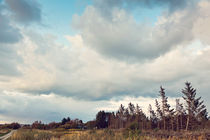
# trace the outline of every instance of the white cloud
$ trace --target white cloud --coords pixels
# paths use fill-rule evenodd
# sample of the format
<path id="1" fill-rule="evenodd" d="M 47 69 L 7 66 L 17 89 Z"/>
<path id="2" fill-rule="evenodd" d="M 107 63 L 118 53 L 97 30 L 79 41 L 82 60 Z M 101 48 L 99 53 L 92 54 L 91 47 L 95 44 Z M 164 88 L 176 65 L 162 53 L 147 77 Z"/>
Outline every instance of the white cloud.
<path id="1" fill-rule="evenodd" d="M 16 92 L 8 91 L 2 91 L 0 95 L 1 99 L 4 102 L 0 106 L 0 113 L 1 111 L 0 119 L 2 123 L 17 121 L 21 123 L 31 123 L 37 120 L 41 120 L 45 122 L 56 121 L 61 121 L 62 118 L 68 116 L 72 118 L 72 119 L 77 118 L 81 119 L 85 121 L 91 120 L 95 118 L 96 113 L 102 109 L 108 111 L 114 111 L 114 112 L 118 109 L 120 104 L 122 103 L 127 106 L 127 105 L 132 99 L 133 103 L 138 103 L 145 112 L 149 104 L 153 104 L 154 100 L 153 98 L 137 97 L 139 98 L 126 97 L 121 99 L 120 101 L 116 99 L 96 101 L 92 101 L 80 100 L 69 97 L 65 97 L 57 95 L 53 93 L 47 95 L 43 94 L 37 95 L 32 95 L 25 93 Z"/>
<path id="2" fill-rule="evenodd" d="M 185 80 L 189 80 L 195 83 L 196 87 L 200 88 L 196 81 L 203 79 L 203 74 L 209 74 L 208 60 L 209 50 L 207 45 L 204 49 L 199 49 L 199 54 L 193 52 L 194 47 L 193 45 L 185 46 L 180 46 L 176 49 L 172 50 L 166 54 L 161 56 L 156 59 L 144 62 L 145 63 L 129 63 L 122 61 L 108 59 L 95 51 L 89 48 L 84 44 L 83 39 L 80 35 L 72 36 L 65 36 L 71 42 L 71 46 L 61 46 L 53 42 L 54 38 L 48 37 L 45 38 L 45 45 L 48 41 L 51 46 L 44 46 L 49 49 L 47 53 L 40 53 L 40 47 L 39 42 L 33 41 L 29 33 L 28 36 L 24 36 L 24 40 L 19 45 L 24 47 L 17 53 L 22 57 L 23 61 L 18 67 L 22 75 L 17 77 L 11 77 L 6 81 L 2 80 L 0 83 L 0 88 L 9 90 L 12 89 L 24 92 L 38 93 L 47 94 L 53 92 L 59 95 L 80 98 L 88 100 L 98 100 L 109 99 L 116 96 L 123 96 L 127 95 L 134 96 L 152 96 L 154 97 L 158 94 L 159 86 L 162 85 L 167 89 L 169 89 L 169 96 L 182 96 L 177 94 L 184 85 Z M 202 75 L 200 72 L 199 67 L 202 67 Z M 209 81 L 207 76 L 205 81 Z M 202 42 L 199 46 L 203 46 Z M 202 95 L 206 93 L 205 91 Z"/>
<path id="3" fill-rule="evenodd" d="M 184 43 L 189 43 L 193 38 L 192 29 L 194 21 L 197 16 L 197 12 L 194 14 L 192 14 L 192 9 L 193 8 L 189 7 L 184 10 L 176 12 L 170 15 L 164 15 L 160 16 L 158 22 L 153 26 L 147 23 L 137 23 L 131 13 L 129 13 L 125 10 L 116 8 L 111 11 L 111 18 L 108 19 L 99 13 L 99 9 L 93 6 L 89 6 L 81 16 L 75 15 L 73 19 L 73 24 L 75 28 L 79 30 L 84 41 L 87 46 L 108 57 L 116 58 L 120 60 L 124 60 L 129 62 L 133 62 L 133 60 L 138 60 L 156 58 L 166 53 L 172 49 Z"/>
<path id="4" fill-rule="evenodd" d="M 210 44 L 210 39 L 208 37 L 210 34 L 209 23 L 210 25 L 210 16 L 209 14 L 210 2 L 206 0 L 202 1 L 198 4 L 198 15 L 196 20 L 195 21 L 194 25 L 193 32 L 195 36 L 195 38 L 199 38 L 202 42 L 206 44 Z"/>
<path id="5" fill-rule="evenodd" d="M 63 117 L 71 106 L 69 114 L 83 119 L 84 115 L 86 120 L 92 118 L 99 109 L 114 110 L 119 107 L 119 103 L 136 102 L 142 100 L 146 104 L 158 94 L 159 86 L 162 85 L 166 89 L 168 97 L 182 97 L 181 90 L 184 86 L 184 82 L 189 80 L 198 91 L 198 96 L 202 96 L 209 110 L 210 104 L 205 100 L 209 98 L 208 92 L 210 81 L 208 76 L 210 73 L 210 50 L 208 37 L 209 33 L 208 27 L 210 19 L 208 15 L 210 7 L 209 1 L 202 1 L 193 10 L 189 7 L 184 10 L 174 12 L 169 15 L 162 15 L 154 27 L 136 23 L 133 17 L 123 9 L 114 9 L 112 12 L 112 22 L 96 13 L 98 10 L 91 6 L 86 9 L 82 16 L 75 17 L 76 23 L 81 32 L 76 35 L 66 35 L 65 38 L 71 43 L 67 46 L 63 46 L 56 42 L 54 36 L 19 28 L 23 37 L 21 41 L 8 47 L 8 51 L 12 50 L 10 57 L 3 55 L 0 56 L 6 60 L 10 60 L 13 62 L 6 65 L 0 59 L 0 64 L 7 73 L 10 70 L 17 69 L 20 74 L 12 76 L 1 72 L 0 67 L 0 89 L 5 91 L 0 94 L 2 98 L 0 117 L 6 121 L 13 120 L 16 116 L 20 120 L 29 122 L 32 120 L 41 119 L 49 121 Z M 0 53 L 8 52 L 0 46 Z M 42 106 L 45 106 L 42 111 L 37 110 Z M 17 57 L 21 61 L 14 61 Z M 53 116 L 51 120 L 46 117 Z M 38 112 L 38 114 L 33 117 L 33 114 Z M 31 117 L 26 115 L 32 113 Z M 60 112 L 53 112 L 58 109 Z M 10 49 L 10 47 L 15 47 L 15 49 Z M 32 105 L 38 103 L 36 107 Z M 18 110 L 16 115 L 14 110 Z M 85 112 L 85 110 L 90 110 L 90 112 Z M 118 97 L 122 97 L 117 101 Z M 5 110 L 8 106 L 10 108 Z"/>

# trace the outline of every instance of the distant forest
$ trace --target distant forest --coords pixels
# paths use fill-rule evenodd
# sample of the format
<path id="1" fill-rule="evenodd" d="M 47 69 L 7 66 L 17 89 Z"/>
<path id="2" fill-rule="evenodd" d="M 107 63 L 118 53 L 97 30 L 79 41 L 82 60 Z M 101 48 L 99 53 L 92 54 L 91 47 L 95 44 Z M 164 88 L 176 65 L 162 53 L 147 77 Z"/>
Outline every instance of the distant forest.
<path id="1" fill-rule="evenodd" d="M 168 101 L 168 97 L 166 96 L 165 89 L 161 86 L 159 91 L 160 101 L 155 100 L 155 108 L 154 110 L 150 104 L 148 108 L 149 115 L 146 115 L 137 103 L 135 107 L 135 104 L 129 103 L 127 108 L 121 104 L 119 108 L 116 112 L 111 112 L 99 111 L 96 115 L 95 120 L 89 121 L 84 124 L 82 120 L 76 119 L 71 120 L 70 117 L 66 118 L 63 118 L 61 122 L 52 122 L 48 124 L 44 124 L 40 121 L 36 121 L 31 125 L 23 125 L 22 128 L 48 129 L 61 128 L 69 129 L 73 128 L 80 129 L 100 129 L 104 128 L 115 129 L 121 129 L 125 128 L 133 130 L 170 130 L 174 131 L 187 130 L 185 131 L 192 130 L 196 130 L 201 129 L 210 128 L 210 121 L 208 117 L 208 113 L 205 105 L 203 100 L 201 100 L 201 97 L 196 97 L 196 89 L 193 88 L 189 82 L 185 82 L 185 89 L 182 89 L 184 103 L 180 103 L 180 99 L 176 99 L 176 107 L 172 109 Z M 22 127 L 17 123 L 11 123 L 13 124 L 1 125 L 0 127 L 2 128 L 6 127 L 11 128 L 17 128 Z"/>

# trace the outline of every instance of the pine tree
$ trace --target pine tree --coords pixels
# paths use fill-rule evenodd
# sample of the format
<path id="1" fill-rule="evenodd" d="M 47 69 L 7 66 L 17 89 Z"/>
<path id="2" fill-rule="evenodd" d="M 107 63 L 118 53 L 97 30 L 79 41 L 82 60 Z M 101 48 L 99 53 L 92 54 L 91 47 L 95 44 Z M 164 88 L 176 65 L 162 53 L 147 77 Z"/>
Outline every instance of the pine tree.
<path id="1" fill-rule="evenodd" d="M 144 129 L 146 118 L 146 116 L 142 110 L 137 103 L 135 110 L 135 118 L 139 126 L 139 128 Z"/>
<path id="2" fill-rule="evenodd" d="M 207 112 L 205 108 L 205 105 L 203 105 L 203 101 L 200 101 L 201 97 L 197 98 L 195 97 L 196 95 L 196 89 L 192 88 L 191 84 L 190 82 L 186 82 L 185 84 L 186 86 L 183 90 L 182 88 L 182 93 L 184 94 L 183 98 L 186 102 L 187 115 L 186 128 L 184 129 L 188 130 L 190 128 L 192 129 L 195 124 L 196 123 L 200 122 L 204 119 L 207 119 Z"/>
<path id="3" fill-rule="evenodd" d="M 208 120 L 208 115 L 207 110 L 205 105 L 203 105 L 203 102 L 205 101 L 198 101 L 202 98 L 201 97 L 197 98 L 194 102 L 195 109 L 194 107 L 195 115 L 195 119 L 196 117 L 198 122 L 202 122 Z"/>
<path id="4" fill-rule="evenodd" d="M 69 122 L 71 121 L 70 117 L 67 117 L 66 121 Z"/>
<path id="5" fill-rule="evenodd" d="M 124 128 L 124 123 L 126 120 L 125 115 L 124 117 L 125 112 L 125 108 L 121 103 L 119 110 L 119 122 L 120 128 Z"/>
<path id="6" fill-rule="evenodd" d="M 125 111 L 126 122 L 130 122 L 129 121 L 130 116 L 128 108 L 126 108 Z"/>
<path id="7" fill-rule="evenodd" d="M 138 124 L 139 128 L 140 128 L 140 124 L 142 124 L 143 124 L 143 123 L 142 114 L 143 113 L 141 109 L 138 104 L 136 104 L 135 113 L 135 119 Z M 142 127 L 143 129 L 143 126 L 144 125 L 142 125 Z"/>
<path id="8" fill-rule="evenodd" d="M 157 99 L 155 99 L 156 113 L 157 111 L 156 115 L 157 113 L 156 117 L 157 115 L 158 127 L 160 130 L 161 128 L 161 121 L 163 117 L 163 114 L 161 110 L 160 105 Z"/>
<path id="9" fill-rule="evenodd" d="M 67 119 L 65 118 L 63 118 L 61 124 L 64 125 L 67 121 Z"/>
<path id="10" fill-rule="evenodd" d="M 128 107 L 130 115 L 134 115 L 135 111 L 135 107 L 133 103 L 132 105 L 131 101 L 128 105 Z"/>
<path id="11" fill-rule="evenodd" d="M 149 111 L 150 117 L 151 129 L 155 128 L 157 123 L 157 118 L 155 112 L 152 108 L 151 104 L 149 104 Z"/>
<path id="12" fill-rule="evenodd" d="M 173 109 L 170 109 L 170 105 L 168 103 L 168 96 L 167 98 L 165 94 L 165 90 L 161 85 L 160 90 L 161 91 L 159 91 L 162 102 L 162 106 L 161 110 L 162 108 L 162 112 L 163 124 L 164 130 L 166 130 L 166 126 L 167 120 L 170 120 L 171 118 L 171 122 L 172 128 L 173 130 L 173 119 L 172 121 L 173 117 L 172 119 L 174 112 Z"/>
<path id="13" fill-rule="evenodd" d="M 108 117 L 110 114 L 103 111 L 99 111 L 96 116 L 96 124 L 97 128 L 104 128 L 108 127 L 109 120 L 107 119 L 110 117 Z"/>
<path id="14" fill-rule="evenodd" d="M 132 105 L 131 101 L 128 105 L 129 115 L 130 113 L 130 119 L 129 117 L 130 121 L 131 122 L 134 120 L 135 116 L 134 117 L 135 113 L 135 107 L 133 103 Z"/>

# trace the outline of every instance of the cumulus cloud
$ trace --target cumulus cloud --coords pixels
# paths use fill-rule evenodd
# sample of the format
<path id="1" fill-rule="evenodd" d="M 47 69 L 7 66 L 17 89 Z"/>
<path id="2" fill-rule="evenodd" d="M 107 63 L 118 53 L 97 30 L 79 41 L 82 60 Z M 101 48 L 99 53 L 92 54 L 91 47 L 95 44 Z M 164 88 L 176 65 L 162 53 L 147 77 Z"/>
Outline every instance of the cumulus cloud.
<path id="1" fill-rule="evenodd" d="M 109 100 L 92 101 L 82 100 L 75 99 L 71 97 L 65 97 L 57 95 L 53 93 L 46 95 L 42 94 L 38 95 L 32 95 L 25 93 L 16 92 L 8 91 L 1 91 L 0 98 L 1 96 L 0 116 L 1 123 L 9 122 L 13 122 L 15 120 L 21 123 L 31 123 L 37 120 L 41 120 L 47 123 L 54 121 L 61 121 L 62 118 L 68 116 L 72 119 L 77 118 L 81 119 L 86 122 L 95 118 L 96 113 L 101 110 L 110 111 L 114 111 L 114 112 L 118 109 L 120 104 L 127 106 L 130 101 L 134 104 L 139 104 L 145 113 L 148 114 L 148 105 L 151 104 L 154 106 L 154 98 L 136 97 L 138 98 L 130 97 L 124 97 L 120 99 L 113 98 Z M 174 108 L 175 98 L 172 98 L 168 100 Z"/>
<path id="2" fill-rule="evenodd" d="M 29 1 L 22 0 L 18 1 L 14 0 L 6 0 L 0 2 L 0 55 L 0 78 L 6 79 L 5 76 L 16 76 L 21 74 L 18 69 L 18 66 L 20 62 L 21 64 L 21 59 L 18 54 L 18 50 L 22 48 L 18 44 L 21 40 L 23 38 L 20 27 L 18 27 L 17 23 L 16 25 L 14 19 L 19 21 L 22 23 L 26 24 L 37 21 L 38 23 L 41 19 L 41 10 L 38 4 L 34 1 L 29 0 Z M 11 18 L 10 13 L 12 13 L 13 18 L 15 19 Z"/>
<path id="3" fill-rule="evenodd" d="M 15 76 L 20 75 L 20 72 L 18 71 L 17 64 L 21 62 L 21 58 L 18 55 L 16 51 L 17 51 L 17 47 L 15 46 L 3 44 L 0 44 L 0 77 L 3 76 L 3 77 L 8 76 Z"/>
<path id="4" fill-rule="evenodd" d="M 100 13 L 107 17 L 110 17 L 111 12 L 110 11 L 116 8 L 125 9 L 130 11 L 134 9 L 141 8 L 149 8 L 151 9 L 155 7 L 163 7 L 167 9 L 169 13 L 172 13 L 178 10 L 182 10 L 183 9 L 187 6 L 189 5 L 193 5 L 195 1 L 193 0 L 189 2 L 190 1 L 184 0 L 147 0 L 94 0 L 94 4 L 97 9 L 98 9 Z"/>
<path id="5" fill-rule="evenodd" d="M 112 98 L 108 100 L 93 101 L 89 101 L 80 99 L 76 99 L 71 97 L 65 97 L 51 93 L 47 95 L 43 94 L 35 95 L 30 95 L 32 94 L 4 90 L 0 92 L 0 97 L 2 101 L 0 108 L 0 123 L 10 123 L 14 121 L 18 121 L 20 123 L 32 123 L 37 120 L 42 120 L 45 124 L 53 121 L 59 122 L 64 117 L 68 117 L 68 116 L 72 119 L 77 118 L 81 119 L 85 122 L 94 119 L 97 112 L 101 110 L 109 111 L 114 112 L 119 108 L 120 104 L 122 104 L 127 107 L 128 103 L 132 102 L 134 105 L 138 104 L 144 112 L 148 115 L 148 107 L 150 103 L 155 110 L 155 99 L 150 97 L 143 97 L 141 96 L 137 97 L 127 96 L 119 98 Z M 175 108 L 175 99 L 177 98 L 171 97 L 168 100 L 172 108 Z M 180 100 L 183 101 L 183 99 Z M 209 105 L 209 103 L 206 104 Z"/>
<path id="6" fill-rule="evenodd" d="M 145 41 L 155 48 L 147 48 L 145 44 L 145 51 L 140 48 L 132 50 L 132 47 L 128 47 L 108 48 L 110 53 L 118 55 L 118 50 L 122 50 L 120 55 L 123 57 L 131 50 L 136 53 L 136 57 L 140 55 L 150 54 L 152 51 L 155 54 L 161 51 L 164 40 L 160 41 L 162 37 L 168 38 L 164 41 L 169 41 L 168 44 L 173 44 L 173 42 L 177 37 L 186 43 L 176 44 L 178 45 L 153 59 L 146 61 L 136 61 L 132 63 L 127 63 L 127 60 L 113 59 L 108 58 L 96 48 L 104 47 L 101 44 L 93 46 L 93 45 L 86 42 L 91 35 L 84 36 L 82 31 L 81 35 L 69 36 L 65 37 L 70 41 L 71 46 L 63 46 L 56 43 L 54 37 L 49 35 L 42 35 L 32 32 L 23 32 L 24 39 L 17 45 L 22 46 L 20 51 L 18 49 L 18 54 L 23 60 L 22 64 L 19 64 L 18 69 L 21 72 L 22 76 L 18 77 L 13 77 L 8 81 L 1 81 L 0 84 L 5 89 L 15 89 L 23 92 L 40 93 L 48 94 L 52 92 L 59 95 L 68 96 L 90 100 L 96 100 L 109 99 L 115 96 L 123 96 L 127 95 L 138 96 L 150 96 L 154 97 L 158 94 L 159 86 L 162 84 L 169 88 L 170 96 L 180 96 L 176 92 L 183 87 L 184 82 L 189 79 L 194 83 L 195 82 L 196 87 L 201 88 L 195 81 L 204 77 L 198 71 L 198 66 L 205 65 L 201 58 L 208 54 L 209 47 L 201 42 L 198 53 L 190 43 L 195 44 L 190 40 L 194 39 L 186 35 L 196 28 L 200 28 L 193 24 L 198 14 L 202 14 L 198 9 L 194 15 L 188 16 L 191 11 L 181 11 L 184 13 L 177 12 L 171 17 L 161 17 L 157 23 L 158 33 L 153 36 L 157 38 L 152 44 L 153 40 Z M 99 38 L 94 34 L 92 38 L 95 42 L 100 41 L 104 42 L 109 41 L 113 41 L 113 39 L 117 38 L 116 44 L 121 41 L 122 46 L 126 44 L 125 37 L 117 35 L 112 35 L 112 29 L 120 33 L 120 29 L 129 28 L 122 32 L 131 33 L 130 37 L 133 39 L 138 33 L 132 35 L 132 33 L 136 31 L 136 28 L 132 29 L 134 21 L 124 19 L 126 14 L 125 12 L 121 11 L 123 13 L 119 17 L 121 22 L 117 21 L 113 23 L 119 23 L 116 26 L 111 24 L 105 20 L 104 26 L 104 31 Z M 98 30 L 94 30 L 94 24 L 90 24 L 83 31 L 93 32 L 94 33 L 99 32 Z M 202 69 L 204 74 L 208 74 L 208 65 Z M 90 8 L 92 15 L 96 14 L 93 7 Z M 169 23 L 176 25 L 173 30 L 169 25 Z M 85 24 L 89 22 L 92 23 L 93 19 L 88 20 L 88 17 Z M 127 45 L 132 45 L 132 41 L 128 41 Z M 98 21 L 102 24 L 101 20 L 99 17 Z M 204 62 L 207 64 L 210 62 L 206 61 Z M 87 11 L 83 16 L 86 14 L 89 15 Z M 109 27 L 105 28 L 105 24 Z M 162 31 L 167 33 L 159 33 Z M 174 39 L 173 34 L 176 34 Z M 129 54 L 132 58 L 132 53 Z M 206 81 L 209 81 L 206 76 Z M 167 30 L 165 29 L 170 29 L 173 31 Z M 115 55 L 111 55 L 110 56 L 115 57 Z M 104 37 L 106 41 L 103 41 Z M 110 32 L 105 33 L 110 30 Z"/>
<path id="7" fill-rule="evenodd" d="M 161 83 L 175 90 L 169 94 L 172 96 L 178 96 L 175 91 L 181 88 L 184 82 L 188 79 L 192 79 L 192 81 L 196 81 L 193 77 L 201 78 L 195 65 L 199 66 L 204 63 L 198 59 L 208 51 L 208 45 L 205 50 L 199 49 L 201 56 L 193 53 L 191 49 L 195 46 L 187 46 L 193 38 L 192 31 L 200 27 L 194 25 L 196 15 L 202 15 L 202 12 L 208 12 L 208 10 L 200 11 L 198 7 L 195 14 L 191 15 L 189 10 L 176 12 L 171 16 L 161 16 L 155 27 L 147 27 L 143 28 L 135 22 L 132 16 L 121 10 L 114 11 L 116 17 L 112 21 L 108 21 L 99 15 L 94 7 L 89 7 L 81 17 L 78 17 L 81 25 L 78 25 L 81 30 L 81 35 L 67 36 L 67 38 L 70 42 L 72 46 L 63 46 L 56 43 L 54 37 L 50 35 L 43 35 L 33 32 L 22 31 L 24 39 L 15 46 L 22 46 L 16 50 L 14 54 L 18 52 L 18 56 L 22 59 L 22 63 L 14 64 L 18 62 L 12 61 L 14 65 L 2 65 L 5 70 L 8 69 L 13 70 L 10 66 L 17 67 L 19 72 L 23 75 L 19 77 L 11 77 L 10 80 L 0 82 L 1 87 L 5 89 L 14 89 L 25 92 L 40 93 L 44 93 L 48 94 L 51 92 L 65 96 L 69 96 L 91 100 L 109 99 L 114 96 L 123 96 L 128 94 L 136 96 L 157 96 L 158 88 Z M 126 59 L 130 57 L 136 59 L 151 57 L 156 59 L 144 61 L 135 61 L 128 64 Z M 105 55 L 111 56 L 118 59 L 111 59 L 103 56 Z M 204 73 L 208 73 L 207 68 L 204 68 Z M 188 65 L 184 70 L 179 67 L 184 67 Z M 202 41 L 201 46 L 205 46 Z M 167 46 L 171 45 L 172 49 Z M 140 34 L 137 30 L 141 30 Z M 94 23 L 97 22 L 97 27 Z M 5 79 L 5 74 L 2 78 Z M 179 81 L 179 86 L 176 85 Z M 90 14 L 92 17 L 88 18 Z M 147 38 L 142 37 L 143 35 Z"/>
<path id="8" fill-rule="evenodd" d="M 6 3 L 12 12 L 13 17 L 18 21 L 22 23 L 24 23 L 39 22 L 41 21 L 41 10 L 40 6 L 36 1 L 32 0 L 5 0 Z"/>
<path id="9" fill-rule="evenodd" d="M 194 23 L 193 34 L 194 32 L 195 38 L 199 38 L 204 44 L 210 44 L 210 41 L 208 37 L 210 34 L 210 28 L 209 30 L 210 17 L 209 12 L 210 2 L 205 0 L 203 1 L 201 1 L 198 5 L 198 13 L 197 18 Z"/>
<path id="10" fill-rule="evenodd" d="M 0 87 L 8 90 L 12 89 L 33 94 L 41 93 L 44 94 L 48 94 L 52 92 L 61 96 L 77 98 L 87 100 L 108 100 L 113 97 L 117 97 L 129 95 L 139 97 L 137 96 L 157 97 L 160 85 L 163 85 L 169 92 L 169 96 L 180 97 L 181 95 L 180 91 L 183 87 L 186 80 L 192 81 L 198 89 L 206 89 L 199 94 L 206 97 L 207 88 L 203 85 L 199 85 L 198 80 L 201 79 L 208 82 L 208 77 L 203 77 L 202 75 L 208 74 L 208 61 L 203 61 L 202 57 L 206 57 L 209 55 L 208 46 L 207 46 L 197 54 L 192 45 L 186 46 L 181 46 L 154 60 L 152 60 L 142 63 L 128 63 L 124 61 L 114 60 L 110 60 L 91 49 L 84 44 L 83 39 L 80 35 L 72 36 L 67 36 L 67 39 L 71 42 L 71 46 L 63 46 L 55 43 L 53 37 L 45 35 L 39 37 L 43 39 L 34 40 L 34 33 L 25 33 L 23 41 L 18 45 L 23 46 L 19 53 L 23 60 L 23 64 L 19 65 L 19 70 L 23 76 L 10 78 L 10 81 L 0 81 Z M 44 40 L 50 46 L 45 46 L 48 51 L 47 54 L 40 45 L 40 40 Z M 200 69 L 197 69 L 202 66 L 202 74 L 199 73 Z"/>
<path id="11" fill-rule="evenodd" d="M 20 34 L 19 30 L 11 25 L 9 20 L 7 16 L 3 14 L 4 8 L 0 2 L 0 44 L 5 43 L 14 43 L 18 42 L 21 38 L 21 34 Z"/>
<path id="12" fill-rule="evenodd" d="M 11 122 L 15 120 L 21 123 L 31 123 L 37 120 L 41 120 L 45 122 L 58 121 L 62 121 L 60 120 L 64 117 L 70 116 L 73 120 L 73 118 L 78 118 L 83 119 L 87 121 L 87 119 L 93 119 L 95 115 L 93 114 L 97 111 L 94 106 L 95 106 L 99 103 L 100 105 L 104 104 L 101 102 L 93 102 L 81 100 L 76 100 L 70 97 L 66 98 L 52 93 L 48 95 L 40 94 L 42 95 L 32 95 L 25 93 L 16 92 L 8 91 L 1 91 L 0 98 L 1 96 L 2 103 L 1 101 L 0 112 L 0 120 L 6 122 Z M 91 112 L 86 113 L 83 111 L 88 110 Z M 86 116 L 87 117 L 82 117 L 82 116 Z M 83 105 L 86 104 L 85 106 Z"/>
<path id="13" fill-rule="evenodd" d="M 25 118 L 20 114 L 27 114 L 23 110 L 19 110 L 17 114 L 8 113 L 16 109 L 14 104 L 20 104 L 13 99 L 20 94 L 21 106 L 26 105 L 25 110 L 33 114 L 30 110 L 37 110 L 46 101 L 49 106 L 33 118 L 33 116 L 24 116 L 27 118 L 47 120 L 44 116 L 48 116 L 56 114 L 52 119 L 56 119 L 68 112 L 65 106 L 71 106 L 70 102 L 78 107 L 79 112 L 72 109 L 71 113 L 75 112 L 75 117 L 81 118 L 79 114 L 86 110 L 92 111 L 83 114 L 94 115 L 97 110 L 90 110 L 96 108 L 108 110 L 119 104 L 121 100 L 131 101 L 139 97 L 146 97 L 150 99 L 157 97 L 160 85 L 166 88 L 167 96 L 176 98 L 182 96 L 181 90 L 184 86 L 184 82 L 188 81 L 192 82 L 193 87 L 197 88 L 198 95 L 205 99 L 210 98 L 208 92 L 210 81 L 209 77 L 210 61 L 210 49 L 208 36 L 210 31 L 207 28 L 210 23 L 209 12 L 210 6 L 208 1 L 200 1 L 193 10 L 192 7 L 188 6 L 181 10 L 177 10 L 168 15 L 161 15 L 153 27 L 144 23 L 137 23 L 132 15 L 124 9 L 115 8 L 111 10 L 111 20 L 98 13 L 97 7 L 89 5 L 81 16 L 75 16 L 73 20 L 74 27 L 79 30 L 78 35 L 65 35 L 70 44 L 65 46 L 57 43 L 54 36 L 20 28 L 22 39 L 19 43 L 3 45 L 7 47 L 0 46 L 0 90 L 10 90 L 17 91 L 11 93 L 3 92 L 2 97 L 5 101 L 12 100 L 14 103 L 9 111 L 2 107 L 0 111 L 6 122 L 6 117 L 19 116 L 18 118 Z M 27 102 L 41 102 L 37 107 L 30 108 L 31 104 Z M 17 69 L 21 74 L 16 76 L 10 74 Z M 83 109 L 83 104 L 92 104 L 87 108 Z M 62 112 L 54 112 L 56 107 Z M 112 102 L 113 98 L 118 98 L 118 101 Z M 21 63 L 16 61 L 18 57 L 21 59 Z M 123 99 L 127 96 L 131 96 L 133 98 Z M 97 106 L 102 103 L 106 106 Z M 209 103 L 205 101 L 209 109 Z M 50 101 L 57 102 L 54 104 Z"/>
<path id="14" fill-rule="evenodd" d="M 22 36 L 19 29 L 11 24 L 11 22 L 8 17 L 5 13 L 5 8 L 1 2 L 0 3 L 0 77 L 3 76 L 12 76 L 21 74 L 17 71 L 16 63 L 20 61 L 19 60 L 17 53 L 17 49 L 15 46 L 15 44 L 19 42 L 22 38 Z"/>
<path id="15" fill-rule="evenodd" d="M 114 58 L 132 61 L 136 59 L 139 60 L 151 59 L 156 58 L 162 55 L 181 44 L 189 42 L 193 39 L 193 35 L 192 30 L 194 22 L 198 16 L 197 12 L 192 13 L 192 9 L 193 8 L 189 7 L 184 10 L 175 12 L 169 16 L 165 15 L 160 16 L 158 20 L 155 24 L 155 26 L 152 26 L 145 23 L 137 23 L 134 18 L 131 14 L 122 9 L 113 9 L 111 12 L 112 18 L 108 19 L 99 13 L 97 8 L 93 6 L 88 6 L 82 16 L 75 15 L 73 21 L 73 27 L 79 30 L 83 38 L 85 43 L 90 47 L 96 50 L 100 53 L 106 56 Z M 198 9 L 193 9 L 194 12 Z"/>

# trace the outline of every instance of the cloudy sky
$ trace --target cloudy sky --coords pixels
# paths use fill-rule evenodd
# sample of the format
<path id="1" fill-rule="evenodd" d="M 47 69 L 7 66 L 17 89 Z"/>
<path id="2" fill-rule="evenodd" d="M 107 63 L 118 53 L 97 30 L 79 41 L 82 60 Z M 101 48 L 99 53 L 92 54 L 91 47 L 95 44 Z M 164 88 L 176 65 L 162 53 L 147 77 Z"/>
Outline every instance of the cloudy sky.
<path id="1" fill-rule="evenodd" d="M 64 117 L 78 118 L 85 121 L 93 119 L 98 110 L 115 111 L 122 102 L 125 106 L 129 102 L 138 103 L 146 112 L 149 104 L 154 104 L 154 99 L 158 97 L 158 93 L 160 85 L 166 88 L 166 93 L 172 106 L 174 105 L 174 100 L 182 96 L 181 89 L 184 88 L 185 81 L 190 81 L 197 90 L 197 95 L 202 97 L 208 110 L 210 110 L 209 94 L 210 83 L 210 0 L 110 0 L 11 0 L 0 0 L 0 123 L 17 121 L 21 123 L 30 123 L 36 120 L 41 120 L 45 122 L 59 121 Z"/>

